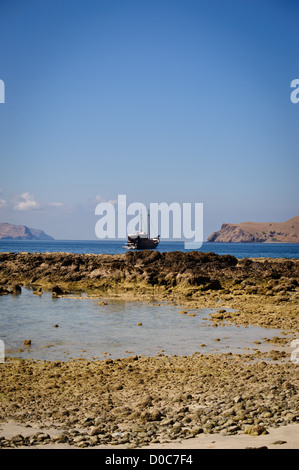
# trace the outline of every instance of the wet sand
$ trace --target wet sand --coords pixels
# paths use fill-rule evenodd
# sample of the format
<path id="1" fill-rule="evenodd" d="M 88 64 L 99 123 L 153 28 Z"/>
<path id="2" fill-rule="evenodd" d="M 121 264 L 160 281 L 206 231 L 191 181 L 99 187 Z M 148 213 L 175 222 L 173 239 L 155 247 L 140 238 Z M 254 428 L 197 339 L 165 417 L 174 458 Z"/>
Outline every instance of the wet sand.
<path id="1" fill-rule="evenodd" d="M 268 428 L 268 435 L 253 436 L 246 434 L 231 435 L 211 434 L 201 434 L 195 438 L 172 441 L 164 444 L 150 444 L 139 448 L 151 450 L 157 449 L 161 450 L 168 449 L 243 449 L 257 449 L 263 447 L 270 449 L 299 449 L 299 423 L 292 424 L 277 428 Z M 26 427 L 14 422 L 2 423 L 0 427 L 0 438 L 4 437 L 8 440 L 19 435 L 30 437 L 38 434 L 43 435 L 48 434 L 53 438 L 53 443 L 32 445 L 31 448 L 42 449 L 76 449 L 77 446 L 68 444 L 56 443 L 54 438 L 60 433 L 54 428 L 45 430 L 39 427 L 31 428 Z M 93 449 L 116 449 L 127 449 L 126 445 L 111 445 L 95 445 Z M 27 448 L 24 446 L 19 446 L 19 448 Z"/>

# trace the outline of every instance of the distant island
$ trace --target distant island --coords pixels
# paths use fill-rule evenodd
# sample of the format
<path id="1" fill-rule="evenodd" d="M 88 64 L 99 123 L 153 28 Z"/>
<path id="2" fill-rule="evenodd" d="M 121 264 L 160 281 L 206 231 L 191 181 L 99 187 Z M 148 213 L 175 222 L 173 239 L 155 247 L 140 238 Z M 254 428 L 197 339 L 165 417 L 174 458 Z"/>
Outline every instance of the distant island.
<path id="1" fill-rule="evenodd" d="M 227 243 L 231 242 L 240 243 L 275 243 L 279 242 L 284 243 L 299 243 L 299 215 L 285 222 L 274 223 L 246 222 L 236 224 L 228 223 L 224 223 L 219 231 L 212 233 L 207 240 L 209 242 L 218 242 Z"/>
<path id="2" fill-rule="evenodd" d="M 48 235 L 43 231 L 38 229 L 30 228 L 24 225 L 17 225 L 6 223 L 0 223 L 0 240 L 53 240 L 55 239 Z"/>

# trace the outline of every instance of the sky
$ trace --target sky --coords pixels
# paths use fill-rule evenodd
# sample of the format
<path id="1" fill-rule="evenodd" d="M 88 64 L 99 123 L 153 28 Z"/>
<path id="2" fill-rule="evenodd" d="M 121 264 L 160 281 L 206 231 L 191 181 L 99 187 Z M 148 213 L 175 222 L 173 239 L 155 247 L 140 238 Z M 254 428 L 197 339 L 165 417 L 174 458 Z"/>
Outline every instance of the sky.
<path id="1" fill-rule="evenodd" d="M 119 195 L 127 195 L 127 202 L 203 203 L 204 239 L 220 228 L 222 223 L 255 222 L 281 222 L 298 215 L 299 104 L 291 101 L 291 81 L 299 78 L 299 1 L 293 0 L 0 0 L 0 78 L 5 85 L 5 102 L 0 104 L 0 221 L 41 229 L 57 239 L 95 239 L 96 205 L 101 201 L 116 201 Z"/>

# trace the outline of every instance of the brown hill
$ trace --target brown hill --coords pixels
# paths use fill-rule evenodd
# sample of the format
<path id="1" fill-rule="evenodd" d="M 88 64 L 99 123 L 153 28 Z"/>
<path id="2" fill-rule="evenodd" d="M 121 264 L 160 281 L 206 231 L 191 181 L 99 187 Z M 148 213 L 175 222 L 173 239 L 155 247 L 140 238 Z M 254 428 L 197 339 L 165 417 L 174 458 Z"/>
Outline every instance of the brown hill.
<path id="1" fill-rule="evenodd" d="M 248 242 L 252 243 L 257 242 L 274 243 L 272 242 L 295 243 L 299 243 L 299 215 L 285 222 L 260 223 L 258 222 L 245 222 L 237 224 L 226 223 L 222 225 L 220 230 L 211 234 L 208 238 L 208 242 Z"/>
<path id="2" fill-rule="evenodd" d="M 41 230 L 37 229 L 29 228 L 23 225 L 17 225 L 6 223 L 0 223 L 0 239 L 4 239 L 27 240 L 53 240 L 53 238 Z"/>

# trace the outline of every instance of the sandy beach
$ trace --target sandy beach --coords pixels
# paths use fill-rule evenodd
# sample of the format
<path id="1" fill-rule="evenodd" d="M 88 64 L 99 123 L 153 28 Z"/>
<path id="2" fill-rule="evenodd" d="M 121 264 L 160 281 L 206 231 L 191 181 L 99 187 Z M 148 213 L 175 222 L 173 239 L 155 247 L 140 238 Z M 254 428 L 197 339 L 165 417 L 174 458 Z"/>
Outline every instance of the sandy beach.
<path id="1" fill-rule="evenodd" d="M 2 447 L 29 446 L 52 444 L 74 445 L 80 448 L 111 445 L 129 448 L 140 448 L 150 444 L 160 446 L 176 445 L 183 446 L 193 438 L 193 445 L 210 445 L 215 436 L 215 445 L 246 445 L 254 436 L 258 439 L 269 435 L 269 429 L 275 428 L 275 436 L 290 426 L 295 430 L 298 426 L 298 373 L 297 366 L 283 359 L 274 361 L 256 360 L 253 354 L 229 354 L 197 354 L 187 357 L 160 355 L 156 357 L 134 356 L 125 359 L 99 361 L 75 360 L 62 362 L 36 361 L 12 359 L 1 365 L 1 392 L 0 413 L 2 436 L 0 443 Z M 5 432 L 7 422 L 16 423 L 30 431 L 30 435 L 19 433 L 6 439 Z M 37 428 L 41 428 L 43 433 L 31 432 Z M 237 438 L 231 442 L 224 437 Z M 210 436 L 211 440 L 207 441 L 205 436 Z M 50 434 L 56 429 L 55 436 Z"/>
<path id="2" fill-rule="evenodd" d="M 256 449 L 266 447 L 269 449 L 299 449 L 299 424 L 292 424 L 277 428 L 268 428 L 268 435 L 252 436 L 244 434 L 235 435 L 207 434 L 202 434 L 198 437 L 161 444 L 150 444 L 139 448 L 152 450 L 157 449 L 161 450 L 170 449 L 244 449 Z M 33 436 L 38 433 L 44 434 L 48 434 L 54 439 L 60 433 L 55 428 L 45 430 L 41 428 L 26 427 L 14 422 L 1 423 L 0 432 L 0 438 L 10 439 L 16 436 L 21 435 L 25 437 Z M 38 444 L 31 446 L 31 448 L 42 449 L 76 449 L 78 446 L 54 442 L 47 444 Z M 123 445 L 95 445 L 93 449 L 128 449 Z M 19 446 L 19 448 L 27 448 L 24 446 Z"/>

